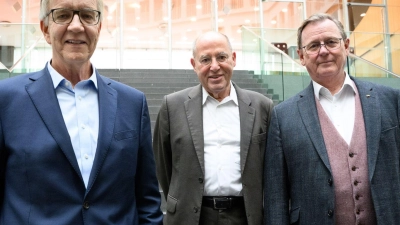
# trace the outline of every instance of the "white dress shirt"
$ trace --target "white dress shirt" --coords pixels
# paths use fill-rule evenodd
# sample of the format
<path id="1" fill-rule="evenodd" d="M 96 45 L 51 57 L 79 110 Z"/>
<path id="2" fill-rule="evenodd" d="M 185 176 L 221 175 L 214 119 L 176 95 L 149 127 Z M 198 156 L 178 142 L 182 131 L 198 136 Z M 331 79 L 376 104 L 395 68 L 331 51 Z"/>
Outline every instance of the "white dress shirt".
<path id="1" fill-rule="evenodd" d="M 86 187 L 87 187 L 96 151 L 99 128 L 99 120 L 98 97 L 97 80 L 94 67 L 92 66 L 93 73 L 89 79 L 78 82 L 73 88 L 71 83 L 62 76 L 51 66 L 49 61 L 48 67 L 53 83 L 61 110 L 71 141 L 80 170 Z"/>
<path id="2" fill-rule="evenodd" d="M 354 82 L 350 79 L 349 75 L 346 73 L 345 81 L 340 91 L 333 96 L 328 89 L 313 81 L 314 93 L 317 99 L 321 104 L 325 112 L 328 116 L 338 132 L 342 137 L 349 145 L 352 137 L 354 125 L 355 117 L 355 94 L 356 92 L 354 86 L 355 86 Z"/>
<path id="3" fill-rule="evenodd" d="M 230 95 L 225 98 L 220 102 L 210 96 L 203 87 L 203 119 L 204 141 L 205 184 L 204 196 L 242 196 L 241 170 L 240 165 L 240 122 L 238 102 L 235 87 L 231 84 L 231 88 Z"/>

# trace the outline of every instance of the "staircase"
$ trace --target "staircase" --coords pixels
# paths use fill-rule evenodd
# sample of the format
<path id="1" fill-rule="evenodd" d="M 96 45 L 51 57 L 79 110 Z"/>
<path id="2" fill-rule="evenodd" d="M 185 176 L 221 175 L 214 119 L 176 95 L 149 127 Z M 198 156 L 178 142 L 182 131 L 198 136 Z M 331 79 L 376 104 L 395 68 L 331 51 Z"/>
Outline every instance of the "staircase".
<path id="1" fill-rule="evenodd" d="M 158 112 L 162 103 L 163 97 L 168 94 L 199 84 L 197 76 L 193 70 L 175 69 L 127 69 L 123 70 L 109 69 L 98 69 L 99 73 L 105 76 L 135 88 L 145 93 L 147 99 L 151 122 L 152 133 L 153 131 Z M 277 105 L 278 101 L 278 96 L 273 94 L 273 89 L 268 89 L 267 84 L 262 84 L 259 78 L 251 72 L 243 70 L 234 70 L 232 79 L 240 88 L 256 91 L 272 99 Z"/>

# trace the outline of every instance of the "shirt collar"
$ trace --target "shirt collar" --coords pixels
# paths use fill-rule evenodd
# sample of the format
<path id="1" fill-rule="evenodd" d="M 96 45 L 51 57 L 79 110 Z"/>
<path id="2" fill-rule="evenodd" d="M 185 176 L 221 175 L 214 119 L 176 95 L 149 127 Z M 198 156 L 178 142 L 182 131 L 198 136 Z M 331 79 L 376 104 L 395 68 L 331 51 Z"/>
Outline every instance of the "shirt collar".
<path id="1" fill-rule="evenodd" d="M 53 82 L 54 89 L 56 89 L 60 84 L 63 80 L 66 80 L 63 76 L 56 71 L 51 65 L 51 61 L 50 60 L 47 64 L 47 67 Z M 97 82 L 97 78 L 93 64 L 91 64 L 93 73 L 92 74 L 88 80 L 91 80 L 93 83 L 96 89 L 98 89 Z"/>
<path id="2" fill-rule="evenodd" d="M 231 87 L 230 91 L 230 95 L 224 98 L 221 102 L 227 102 L 231 100 L 237 105 L 238 105 L 238 102 L 236 90 L 234 86 L 230 80 L 230 87 Z M 202 104 L 204 105 L 209 97 L 214 99 L 205 89 L 202 85 Z"/>
<path id="3" fill-rule="evenodd" d="M 323 86 L 312 80 L 313 87 L 314 89 L 314 93 L 318 100 L 320 99 L 320 95 L 328 96 L 326 95 L 332 96 L 329 90 Z M 350 87 L 353 93 L 355 94 L 356 92 L 354 85 L 354 83 L 350 78 L 348 74 L 344 70 L 345 74 L 345 79 L 343 84 L 340 90 L 337 94 L 340 94 L 346 86 Z"/>

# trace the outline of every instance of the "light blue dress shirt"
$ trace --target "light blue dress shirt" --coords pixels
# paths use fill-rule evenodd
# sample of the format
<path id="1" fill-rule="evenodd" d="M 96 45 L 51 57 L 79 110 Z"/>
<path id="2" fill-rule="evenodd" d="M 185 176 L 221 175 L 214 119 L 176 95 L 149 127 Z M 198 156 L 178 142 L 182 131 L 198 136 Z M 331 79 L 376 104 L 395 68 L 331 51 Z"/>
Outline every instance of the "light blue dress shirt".
<path id="1" fill-rule="evenodd" d="M 93 65 L 92 67 L 93 73 L 89 79 L 78 82 L 75 87 L 52 67 L 49 61 L 48 67 L 53 83 L 61 110 L 71 141 L 80 170 L 86 187 L 87 187 L 96 151 L 99 128 L 99 115 L 98 98 L 97 79 Z"/>

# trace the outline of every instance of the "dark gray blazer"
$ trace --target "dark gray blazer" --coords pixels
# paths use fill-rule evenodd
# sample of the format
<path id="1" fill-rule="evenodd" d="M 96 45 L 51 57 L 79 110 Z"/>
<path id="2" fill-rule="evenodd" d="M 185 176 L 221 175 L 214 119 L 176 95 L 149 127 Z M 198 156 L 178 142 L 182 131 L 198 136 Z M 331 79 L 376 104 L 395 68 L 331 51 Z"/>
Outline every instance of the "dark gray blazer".
<path id="1" fill-rule="evenodd" d="M 270 126 L 265 161 L 265 178 L 264 183 L 265 199 L 264 224 L 273 225 L 296 224 L 313 225 L 324 225 L 335 224 L 334 217 L 334 182 L 319 121 L 312 83 L 306 89 L 290 99 L 280 104 L 274 108 Z M 358 89 L 362 106 L 365 124 L 367 143 L 368 168 L 373 202 L 377 217 L 378 225 L 392 225 L 400 223 L 400 132 L 399 128 L 400 106 L 400 94 L 399 90 L 359 80 L 352 78 Z"/>
<path id="2" fill-rule="evenodd" d="M 155 152 L 158 178 L 167 201 L 166 225 L 195 225 L 199 223 L 204 185 L 204 145 L 202 111 L 202 85 L 193 87 L 165 96 L 157 120 L 154 133 L 153 147 Z M 262 224 L 263 216 L 262 196 L 263 192 L 262 182 L 263 162 L 267 132 L 273 105 L 272 101 L 259 93 L 241 89 L 234 84 L 238 96 L 241 134 L 241 165 L 243 189 L 246 211 L 249 225 L 257 225 Z"/>

